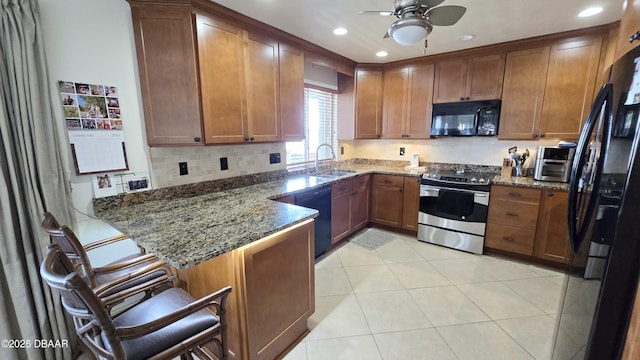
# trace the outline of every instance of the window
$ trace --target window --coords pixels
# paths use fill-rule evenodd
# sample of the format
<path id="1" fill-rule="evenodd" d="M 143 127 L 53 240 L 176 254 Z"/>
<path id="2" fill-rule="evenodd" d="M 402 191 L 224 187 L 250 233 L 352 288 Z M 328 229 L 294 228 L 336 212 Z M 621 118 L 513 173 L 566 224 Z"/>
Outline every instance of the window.
<path id="1" fill-rule="evenodd" d="M 305 139 L 297 142 L 286 142 L 286 160 L 288 169 L 309 166 L 315 162 L 316 157 L 321 160 L 333 158 L 331 152 L 327 147 L 322 147 L 317 155 L 316 152 L 318 145 L 325 144 L 329 144 L 337 152 L 337 94 L 331 92 L 305 86 L 304 93 L 304 105 Z"/>

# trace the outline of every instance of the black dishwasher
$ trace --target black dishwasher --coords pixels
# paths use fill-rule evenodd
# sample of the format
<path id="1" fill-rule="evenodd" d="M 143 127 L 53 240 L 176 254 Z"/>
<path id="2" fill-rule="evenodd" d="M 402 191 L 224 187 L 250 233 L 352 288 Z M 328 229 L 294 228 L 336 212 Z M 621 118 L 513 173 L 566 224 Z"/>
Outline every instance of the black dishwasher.
<path id="1" fill-rule="evenodd" d="M 295 196 L 295 204 L 301 206 L 318 210 L 319 214 L 317 218 L 315 218 L 315 229 L 314 233 L 315 239 L 315 257 L 317 257 L 326 251 L 331 245 L 331 186 L 326 186 L 320 188 L 305 192 Z"/>

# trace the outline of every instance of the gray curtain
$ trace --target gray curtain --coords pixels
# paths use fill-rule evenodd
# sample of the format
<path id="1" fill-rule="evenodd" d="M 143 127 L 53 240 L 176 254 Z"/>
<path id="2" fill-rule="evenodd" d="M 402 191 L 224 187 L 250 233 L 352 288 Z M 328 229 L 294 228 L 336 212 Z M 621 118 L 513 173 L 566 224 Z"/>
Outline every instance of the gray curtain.
<path id="1" fill-rule="evenodd" d="M 0 347 L 0 359 L 62 359 L 71 357 L 70 347 L 52 348 L 36 347 L 34 340 L 64 340 L 71 341 L 73 333 L 61 306 L 58 294 L 54 293 L 39 279 L 39 266 L 49 240 L 40 228 L 43 211 L 51 211 L 62 223 L 75 224 L 71 207 L 69 183 L 66 178 L 59 137 L 61 124 L 57 124 L 53 115 L 54 110 L 46 66 L 42 33 L 36 0 L 0 0 L 0 237 L 0 339 L 24 340 L 22 348 L 8 348 L 5 342 Z"/>

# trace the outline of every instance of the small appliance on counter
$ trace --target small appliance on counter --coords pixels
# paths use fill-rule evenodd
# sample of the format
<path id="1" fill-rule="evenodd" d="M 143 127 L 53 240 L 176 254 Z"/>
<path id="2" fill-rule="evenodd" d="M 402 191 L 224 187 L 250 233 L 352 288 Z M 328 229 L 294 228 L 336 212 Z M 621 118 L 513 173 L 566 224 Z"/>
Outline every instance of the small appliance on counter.
<path id="1" fill-rule="evenodd" d="M 425 171 L 425 167 L 421 167 L 419 164 L 419 154 L 417 153 L 413 153 L 410 161 L 410 165 L 406 166 L 405 167 L 406 170 L 415 171 Z"/>
<path id="2" fill-rule="evenodd" d="M 561 182 L 568 183 L 570 176 L 571 168 L 575 152 L 575 147 L 563 147 L 565 146 L 549 147 L 541 146 L 538 147 L 534 177 L 535 180 L 544 181 Z"/>

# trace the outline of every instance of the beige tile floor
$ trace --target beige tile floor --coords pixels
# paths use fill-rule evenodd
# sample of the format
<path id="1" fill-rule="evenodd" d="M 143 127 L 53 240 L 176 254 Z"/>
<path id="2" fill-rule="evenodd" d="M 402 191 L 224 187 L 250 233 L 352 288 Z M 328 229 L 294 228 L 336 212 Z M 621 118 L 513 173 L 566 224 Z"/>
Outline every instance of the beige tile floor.
<path id="1" fill-rule="evenodd" d="M 493 256 L 471 254 L 420 242 L 414 237 L 372 228 L 365 231 L 386 233 L 393 237 L 389 242 L 371 251 L 352 241 L 363 235 L 364 231 L 351 238 L 340 247 L 318 259 L 315 269 L 316 293 L 316 312 L 308 321 L 310 333 L 286 356 L 285 360 L 356 359 L 376 360 L 451 359 L 549 359 L 553 332 L 564 276 L 558 272 Z"/>

